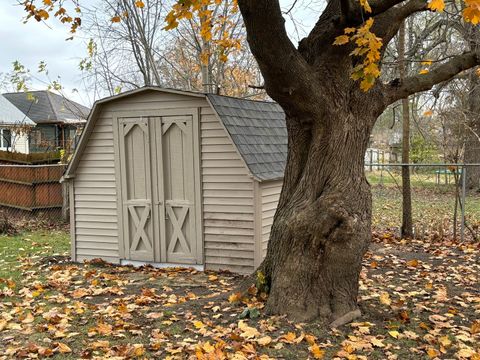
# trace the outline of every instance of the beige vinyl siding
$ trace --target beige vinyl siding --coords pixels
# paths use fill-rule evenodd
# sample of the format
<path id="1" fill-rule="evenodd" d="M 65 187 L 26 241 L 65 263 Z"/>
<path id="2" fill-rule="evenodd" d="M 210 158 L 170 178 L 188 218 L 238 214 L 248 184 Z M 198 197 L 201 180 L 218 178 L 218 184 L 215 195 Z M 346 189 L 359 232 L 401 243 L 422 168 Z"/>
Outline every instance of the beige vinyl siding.
<path id="1" fill-rule="evenodd" d="M 262 255 L 262 259 L 265 257 L 272 224 L 273 224 L 273 219 L 278 203 L 282 187 L 283 181 L 281 180 L 270 181 L 264 182 L 260 184 L 261 202 L 261 212 L 262 216 L 261 227 L 261 243 L 259 247 Z"/>
<path id="2" fill-rule="evenodd" d="M 103 104 L 97 120 L 75 172 L 74 185 L 75 250 L 78 261 L 99 257 L 112 262 L 120 262 L 122 254 L 119 250 L 119 232 L 117 190 L 115 179 L 115 157 L 112 121 L 115 112 L 131 112 L 133 117 L 138 110 L 144 114 L 151 110 L 156 112 L 169 109 L 200 109 L 200 137 L 199 141 L 200 163 L 202 222 L 203 233 L 197 235 L 203 237 L 203 256 L 206 269 L 226 269 L 241 273 L 251 273 L 254 269 L 254 182 L 245 164 L 220 121 L 205 98 L 148 91 L 119 99 Z"/>
<path id="3" fill-rule="evenodd" d="M 118 223 L 117 212 L 117 198 L 116 194 L 112 118 L 112 113 L 104 111 L 100 114 L 90 136 L 84 152 L 75 174 L 74 183 L 74 192 L 75 252 L 77 261 L 89 260 L 95 258 L 101 258 L 108 262 L 119 263 Z"/>
<path id="4" fill-rule="evenodd" d="M 205 99 L 181 95 L 160 93 L 153 91 L 138 94 L 102 105 L 102 110 L 96 117 L 96 123 L 88 137 L 88 141 L 75 172 L 74 184 L 75 249 L 77 261 L 95 258 L 100 258 L 117 264 L 120 260 L 119 241 L 119 230 L 117 193 L 115 173 L 115 157 L 112 121 L 115 111 L 127 112 L 132 111 L 133 117 L 136 111 L 159 111 L 163 109 L 186 108 L 194 108 L 202 106 L 208 106 Z"/>
<path id="5" fill-rule="evenodd" d="M 253 197 L 253 181 L 246 167 L 223 126 L 211 108 L 202 107 L 201 112 L 201 165 L 203 201 L 205 263 L 207 269 L 227 269 L 241 273 L 251 273 L 254 269 L 254 230 Z"/>

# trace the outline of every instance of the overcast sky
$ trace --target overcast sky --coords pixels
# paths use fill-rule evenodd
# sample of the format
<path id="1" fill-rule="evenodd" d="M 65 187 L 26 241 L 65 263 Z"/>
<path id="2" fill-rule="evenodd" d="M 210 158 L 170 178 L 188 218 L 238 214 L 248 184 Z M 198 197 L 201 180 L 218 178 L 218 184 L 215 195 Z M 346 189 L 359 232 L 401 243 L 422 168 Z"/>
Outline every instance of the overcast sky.
<path id="1" fill-rule="evenodd" d="M 1 0 L 0 7 L 1 20 L 0 25 L 0 38 L 2 42 L 0 53 L 0 73 L 6 73 L 13 69 L 12 63 L 17 60 L 35 72 L 40 61 L 46 61 L 52 80 L 60 75 L 62 84 L 65 88 L 65 93 L 78 101 L 88 105 L 88 99 L 83 99 L 83 95 L 72 93 L 73 88 L 81 86 L 78 64 L 81 58 L 85 56 L 85 48 L 81 41 L 64 41 L 68 36 L 68 28 L 54 21 L 49 22 L 50 28 L 33 20 L 24 25 L 22 19 L 25 15 L 23 8 L 14 4 L 15 0 Z M 37 89 L 44 89 L 46 85 L 36 82 L 31 86 Z"/>
<path id="2" fill-rule="evenodd" d="M 40 61 L 47 62 L 51 80 L 55 79 L 59 76 L 66 96 L 85 105 L 90 106 L 92 101 L 83 89 L 80 72 L 78 66 L 81 59 L 86 56 L 85 42 L 78 38 L 72 41 L 64 41 L 69 36 L 68 27 L 60 24 L 56 21 L 49 21 L 47 25 L 31 20 L 24 25 L 23 20 L 25 13 L 22 7 L 16 4 L 16 0 L 0 0 L 0 38 L 2 42 L 0 49 L 0 73 L 7 73 L 13 69 L 12 63 L 17 60 L 35 73 Z M 304 24 L 307 29 L 315 19 L 310 17 L 311 11 L 307 4 L 315 3 L 320 0 L 303 0 L 303 7 L 298 9 L 295 15 L 296 20 Z M 297 37 L 296 29 L 291 22 L 287 21 L 289 31 L 293 37 Z M 46 85 L 34 80 L 32 89 L 45 89 Z M 293 0 L 281 0 L 282 5 L 287 9 Z M 83 0 L 89 2 L 100 1 L 102 0 Z M 80 92 L 73 92 L 76 88 Z"/>

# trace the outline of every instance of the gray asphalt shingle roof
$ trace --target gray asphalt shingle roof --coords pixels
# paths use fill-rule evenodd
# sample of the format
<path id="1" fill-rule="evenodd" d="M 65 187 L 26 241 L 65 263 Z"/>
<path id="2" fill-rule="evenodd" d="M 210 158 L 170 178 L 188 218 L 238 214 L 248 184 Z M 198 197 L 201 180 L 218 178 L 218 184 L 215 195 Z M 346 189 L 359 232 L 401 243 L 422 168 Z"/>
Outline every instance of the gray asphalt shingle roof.
<path id="1" fill-rule="evenodd" d="M 9 101 L 4 97 L 0 94 L 0 125 L 35 125 L 35 123 L 29 119 L 29 117 L 22 112 Z"/>
<path id="2" fill-rule="evenodd" d="M 287 134 L 284 111 L 277 103 L 256 101 L 208 94 L 207 97 L 222 121 L 252 174 L 261 180 L 270 180 L 283 178 L 287 155 Z"/>
<path id="3" fill-rule="evenodd" d="M 82 105 L 51 92 L 47 91 L 29 91 L 28 93 L 22 92 L 2 94 L 2 95 L 33 121 L 38 124 L 47 123 L 67 123 L 83 121 L 87 119 L 90 109 Z"/>

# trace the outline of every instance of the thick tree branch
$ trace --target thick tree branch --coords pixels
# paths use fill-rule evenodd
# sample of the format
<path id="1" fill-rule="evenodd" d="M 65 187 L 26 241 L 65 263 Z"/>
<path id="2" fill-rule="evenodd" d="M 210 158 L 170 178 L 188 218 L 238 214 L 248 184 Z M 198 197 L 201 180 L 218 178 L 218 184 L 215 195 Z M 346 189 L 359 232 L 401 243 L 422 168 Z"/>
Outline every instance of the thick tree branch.
<path id="1" fill-rule="evenodd" d="M 364 12 L 358 0 L 340 0 L 341 5 L 342 13 L 349 23 L 349 25 L 358 25 L 363 21 L 362 18 L 366 16 L 376 16 L 383 13 L 388 10 L 403 2 L 405 2 L 408 0 L 383 0 L 369 1 L 372 11 L 371 13 L 362 15 Z"/>
<path id="2" fill-rule="evenodd" d="M 318 107 L 316 99 L 305 101 L 305 99 L 313 95 L 316 82 L 312 76 L 312 69 L 289 39 L 285 27 L 285 23 L 278 0 L 239 0 L 238 4 L 244 20 L 247 32 L 247 38 L 250 48 L 258 63 L 265 80 L 265 88 L 270 96 L 282 105 L 287 112 L 289 108 L 299 110 L 305 114 L 314 113 Z"/>
<path id="3" fill-rule="evenodd" d="M 372 15 L 377 15 L 382 13 L 407 0 L 375 0 L 369 2 L 372 9 Z"/>
<path id="4" fill-rule="evenodd" d="M 456 56 L 447 62 L 433 69 L 428 74 L 420 74 L 406 78 L 403 82 L 396 86 L 397 81 L 392 81 L 390 84 L 386 85 L 385 98 L 387 104 L 390 104 L 400 99 L 405 98 L 412 94 L 428 90 L 437 84 L 450 79 L 462 72 L 480 64 L 480 59 L 479 55 L 473 52 L 469 52 L 458 56 Z"/>

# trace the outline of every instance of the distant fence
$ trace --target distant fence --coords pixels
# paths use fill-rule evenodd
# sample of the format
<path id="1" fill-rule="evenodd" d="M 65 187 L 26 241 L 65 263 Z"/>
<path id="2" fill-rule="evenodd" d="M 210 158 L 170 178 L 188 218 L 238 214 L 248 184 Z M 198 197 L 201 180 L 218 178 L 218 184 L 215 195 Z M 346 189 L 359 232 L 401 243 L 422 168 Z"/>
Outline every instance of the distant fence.
<path id="1" fill-rule="evenodd" d="M 44 209 L 62 208 L 63 203 L 62 186 L 59 181 L 62 176 L 65 169 L 65 165 L 0 165 L 0 206 L 29 211 Z"/>
<path id="2" fill-rule="evenodd" d="M 40 164 L 46 164 L 59 163 L 61 156 L 60 151 L 41 152 L 35 153 L 25 154 L 16 152 L 4 151 L 0 151 L 0 163 L 11 164 L 20 164 L 25 165 Z"/>
<path id="3" fill-rule="evenodd" d="M 373 148 L 368 148 L 365 154 L 365 171 L 372 171 L 379 170 L 380 168 L 379 164 L 397 163 L 401 160 L 401 156 L 395 152 Z"/>

